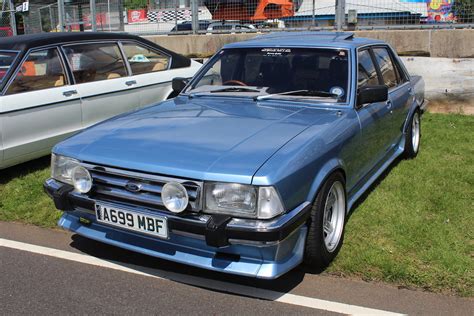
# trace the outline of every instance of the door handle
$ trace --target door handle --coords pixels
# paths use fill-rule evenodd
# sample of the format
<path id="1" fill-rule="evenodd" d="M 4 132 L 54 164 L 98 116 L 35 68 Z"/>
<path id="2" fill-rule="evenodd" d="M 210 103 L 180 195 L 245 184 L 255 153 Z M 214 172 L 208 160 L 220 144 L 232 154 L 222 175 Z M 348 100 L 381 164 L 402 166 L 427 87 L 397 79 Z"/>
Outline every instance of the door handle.
<path id="1" fill-rule="evenodd" d="M 69 91 L 64 91 L 63 94 L 64 96 L 69 97 L 75 94 L 77 94 L 77 90 L 67 90 Z"/>
<path id="2" fill-rule="evenodd" d="M 131 81 L 127 81 L 124 83 L 128 86 L 131 86 L 137 84 L 136 80 L 129 80 Z"/>
<path id="3" fill-rule="evenodd" d="M 391 101 L 387 101 L 386 104 L 387 108 L 390 109 L 392 108 L 392 102 Z"/>

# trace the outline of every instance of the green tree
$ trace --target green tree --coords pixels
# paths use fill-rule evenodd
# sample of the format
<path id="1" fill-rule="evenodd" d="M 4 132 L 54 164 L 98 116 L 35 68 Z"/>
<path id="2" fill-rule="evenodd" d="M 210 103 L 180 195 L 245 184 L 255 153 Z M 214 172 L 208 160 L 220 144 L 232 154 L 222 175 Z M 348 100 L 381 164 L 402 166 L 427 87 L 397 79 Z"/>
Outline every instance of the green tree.
<path id="1" fill-rule="evenodd" d="M 474 1 L 472 0 L 455 0 L 454 2 L 451 10 L 453 14 L 457 17 L 457 22 L 460 23 L 474 23 Z"/>
<path id="2" fill-rule="evenodd" d="M 147 0 L 125 0 L 124 3 L 124 7 L 128 10 L 141 9 L 145 9 L 148 7 L 149 1 Z"/>

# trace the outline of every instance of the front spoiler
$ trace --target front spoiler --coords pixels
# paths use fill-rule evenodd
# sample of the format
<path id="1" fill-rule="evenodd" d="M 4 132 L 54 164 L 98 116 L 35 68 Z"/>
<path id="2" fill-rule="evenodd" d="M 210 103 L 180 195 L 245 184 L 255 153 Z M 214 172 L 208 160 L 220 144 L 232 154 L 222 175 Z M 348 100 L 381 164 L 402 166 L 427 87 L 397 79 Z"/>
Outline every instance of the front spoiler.
<path id="1" fill-rule="evenodd" d="M 259 278 L 270 279 L 276 278 L 300 264 L 303 259 L 307 230 L 306 224 L 312 204 L 304 203 L 294 209 L 271 220 L 246 220 L 230 218 L 226 221 L 216 215 L 198 214 L 176 215 L 169 212 L 157 210 L 146 210 L 153 214 L 158 214 L 168 217 L 169 239 L 160 239 L 98 223 L 95 219 L 94 207 L 95 201 L 87 196 L 73 192 L 72 187 L 49 178 L 44 184 L 45 191 L 54 200 L 55 206 L 65 212 L 57 224 L 62 227 L 88 238 L 133 251 L 160 258 L 211 270 Z"/>
<path id="2" fill-rule="evenodd" d="M 114 246 L 151 256 L 184 264 L 215 271 L 264 279 L 275 279 L 299 265 L 303 260 L 304 251 L 307 229 L 305 225 L 299 228 L 284 240 L 267 246 L 231 245 L 223 249 L 208 246 L 204 240 L 170 233 L 170 240 L 159 239 L 118 229 L 94 222 L 87 226 L 80 223 L 80 214 L 67 212 L 63 214 L 58 223 L 63 228 L 85 237 Z"/>

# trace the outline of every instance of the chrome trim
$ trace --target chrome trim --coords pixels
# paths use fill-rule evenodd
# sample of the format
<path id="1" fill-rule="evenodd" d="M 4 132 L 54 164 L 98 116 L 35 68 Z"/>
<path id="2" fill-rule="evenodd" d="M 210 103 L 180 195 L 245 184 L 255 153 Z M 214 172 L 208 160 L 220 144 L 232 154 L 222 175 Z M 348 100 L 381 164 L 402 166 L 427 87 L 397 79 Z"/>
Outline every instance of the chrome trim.
<path id="1" fill-rule="evenodd" d="M 202 198 L 201 194 L 203 190 L 203 182 L 194 180 L 175 178 L 115 168 L 87 163 L 81 163 L 81 165 L 88 169 L 92 176 L 96 193 L 109 197 L 113 199 L 114 197 L 127 200 L 131 202 L 143 203 L 164 208 L 164 205 L 161 199 L 161 192 L 164 184 L 170 182 L 177 182 L 183 185 L 187 190 L 190 199 L 189 203 L 193 211 L 200 211 L 202 208 Z M 131 181 L 142 186 L 140 192 L 131 192 L 126 189 L 126 185 Z"/>

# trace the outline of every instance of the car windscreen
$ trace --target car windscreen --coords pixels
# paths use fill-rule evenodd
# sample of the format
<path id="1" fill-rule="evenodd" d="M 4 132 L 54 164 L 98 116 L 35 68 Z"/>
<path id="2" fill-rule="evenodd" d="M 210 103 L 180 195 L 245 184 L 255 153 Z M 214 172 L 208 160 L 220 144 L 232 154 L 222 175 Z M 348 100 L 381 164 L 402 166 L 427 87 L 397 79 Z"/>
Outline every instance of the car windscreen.
<path id="1" fill-rule="evenodd" d="M 253 88 L 264 94 L 277 94 L 282 97 L 300 97 L 304 94 L 297 91 L 305 91 L 304 96 L 309 97 L 313 96 L 317 97 L 326 96 L 336 102 L 345 102 L 347 97 L 349 75 L 348 64 L 349 52 L 343 49 L 309 48 L 302 48 L 263 47 L 259 48 L 245 48 L 225 49 L 220 52 L 206 65 L 201 74 L 185 92 L 218 92 L 218 86 L 237 86 L 242 88 L 230 90 L 225 88 L 227 92 L 247 94 L 253 90 L 247 88 Z"/>
<path id="2" fill-rule="evenodd" d="M 0 51 L 0 81 L 1 83 L 4 79 L 15 59 L 18 54 L 17 52 L 10 52 Z"/>

